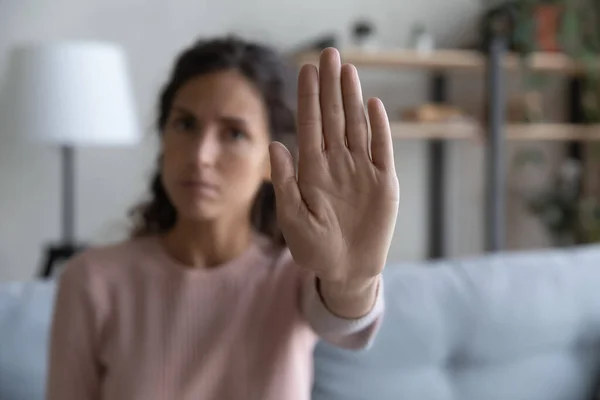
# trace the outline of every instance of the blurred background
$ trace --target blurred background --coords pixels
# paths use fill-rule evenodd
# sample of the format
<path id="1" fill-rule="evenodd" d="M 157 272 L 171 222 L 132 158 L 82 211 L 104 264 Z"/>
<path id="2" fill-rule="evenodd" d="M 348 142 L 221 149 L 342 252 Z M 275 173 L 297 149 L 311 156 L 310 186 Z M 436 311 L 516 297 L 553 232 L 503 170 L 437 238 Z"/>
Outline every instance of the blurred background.
<path id="1" fill-rule="evenodd" d="M 474 51 L 486 45 L 487 19 L 492 3 L 470 0 L 425 0 L 418 2 L 387 0 L 305 0 L 207 1 L 185 0 L 0 0 L 0 83 L 6 70 L 11 49 L 24 43 L 66 39 L 107 41 L 124 48 L 143 137 L 137 145 L 126 147 L 86 146 L 76 149 L 74 222 L 77 240 L 86 244 L 106 243 L 124 239 L 128 228 L 127 211 L 144 196 L 156 156 L 155 107 L 159 91 L 178 52 L 198 38 L 230 33 L 271 44 L 295 60 L 299 51 L 317 49 L 320 41 L 331 42 L 341 50 L 377 58 L 369 65 L 358 63 L 366 96 L 378 96 L 386 103 L 391 119 L 407 122 L 396 126 L 395 154 L 402 195 L 397 229 L 389 258 L 391 262 L 439 257 L 461 257 L 485 252 L 486 193 L 485 174 L 486 162 L 485 129 L 471 129 L 485 120 L 487 99 L 485 67 Z M 593 211 L 593 185 L 584 197 L 578 189 L 576 197 L 561 192 L 560 178 L 594 181 L 582 172 L 592 168 L 594 144 L 584 139 L 574 149 L 569 128 L 557 139 L 540 136 L 538 131 L 514 130 L 514 135 L 522 134 L 526 140 L 507 140 L 505 158 L 506 242 L 507 249 L 532 249 L 594 241 L 594 236 L 575 223 L 583 215 L 579 205 L 584 199 Z M 38 274 L 47 244 L 61 240 L 61 158 L 56 146 L 11 141 L 0 118 L 0 281 L 29 279 Z M 555 73 L 540 79 L 529 74 L 510 73 L 506 76 L 507 100 L 507 123 L 568 121 L 570 77 Z M 537 32 L 546 52 L 561 52 L 544 41 L 555 35 L 557 9 L 543 9 L 535 11 L 550 33 Z M 439 168 L 444 184 L 436 189 L 431 186 L 432 154 L 432 139 L 444 148 Z M 432 62 L 437 72 L 444 71 L 444 105 L 432 105 Z M 431 224 L 431 196 L 438 196 L 441 222 Z M 431 252 L 432 229 L 442 229 L 440 251 Z M 392 67 L 413 64 L 412 68 L 393 68 L 379 55 L 396 55 Z M 531 49 L 522 37 L 516 48 L 524 54 Z M 434 130 L 414 128 L 418 123 L 438 124 Z M 456 53 L 438 53 L 438 49 L 454 49 Z"/>

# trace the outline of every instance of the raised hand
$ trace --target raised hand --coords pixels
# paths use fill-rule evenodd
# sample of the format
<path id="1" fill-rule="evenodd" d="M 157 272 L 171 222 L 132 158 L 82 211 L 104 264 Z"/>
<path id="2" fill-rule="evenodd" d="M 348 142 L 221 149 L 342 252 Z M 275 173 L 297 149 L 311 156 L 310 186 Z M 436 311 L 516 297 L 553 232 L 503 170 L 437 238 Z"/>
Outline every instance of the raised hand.
<path id="1" fill-rule="evenodd" d="M 299 154 L 297 175 L 292 156 L 281 143 L 273 143 L 270 148 L 273 181 L 277 202 L 278 221 L 295 262 L 301 266 L 314 272 L 321 282 L 322 294 L 331 310 L 343 316 L 354 317 L 368 311 L 373 299 L 379 275 L 384 268 L 396 221 L 399 199 L 399 187 L 394 164 L 393 148 L 389 123 L 384 106 L 379 99 L 369 99 L 368 104 L 368 121 L 365 114 L 360 83 L 356 67 L 342 64 L 337 50 L 330 48 L 322 52 L 319 67 L 307 64 L 301 69 L 298 80 L 298 136 Z"/>

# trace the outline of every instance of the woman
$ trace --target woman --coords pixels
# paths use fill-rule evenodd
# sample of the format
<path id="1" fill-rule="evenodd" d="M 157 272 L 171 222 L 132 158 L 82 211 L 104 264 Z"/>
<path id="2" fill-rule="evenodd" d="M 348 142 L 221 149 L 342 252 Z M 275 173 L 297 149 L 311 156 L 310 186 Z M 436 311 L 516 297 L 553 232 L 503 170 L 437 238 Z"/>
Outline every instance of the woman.
<path id="1" fill-rule="evenodd" d="M 269 49 L 233 38 L 199 42 L 181 55 L 160 99 L 158 126 L 162 138 L 158 172 L 152 184 L 152 200 L 140 209 L 136 234 L 126 243 L 86 251 L 69 263 L 61 277 L 52 326 L 48 400 L 252 399 L 298 400 L 310 398 L 312 350 L 318 336 L 345 348 L 367 347 L 375 332 L 383 307 L 380 280 L 397 215 L 398 191 L 388 119 L 380 100 L 369 100 L 370 136 L 357 71 L 352 65 L 341 66 L 339 54 L 334 48 L 323 51 L 318 68 L 309 64 L 301 69 L 298 80 L 298 174 L 291 153 L 279 142 L 295 130 L 294 116 L 287 93 L 287 76 L 282 61 Z"/>

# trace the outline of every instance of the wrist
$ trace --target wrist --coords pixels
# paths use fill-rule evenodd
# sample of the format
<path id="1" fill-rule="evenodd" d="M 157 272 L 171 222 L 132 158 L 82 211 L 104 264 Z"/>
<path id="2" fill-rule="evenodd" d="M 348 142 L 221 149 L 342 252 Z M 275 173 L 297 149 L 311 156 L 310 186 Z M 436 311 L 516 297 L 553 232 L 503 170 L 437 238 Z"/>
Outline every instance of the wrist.
<path id="1" fill-rule="evenodd" d="M 379 275 L 371 278 L 349 282 L 336 282 L 324 280 L 317 278 L 317 289 L 322 300 L 331 313 L 339 317 L 349 319 L 355 319 L 360 318 L 368 314 L 372 309 L 377 298 L 380 281 Z"/>
<path id="2" fill-rule="evenodd" d="M 320 288 L 332 297 L 354 297 L 365 293 L 371 291 L 379 285 L 379 275 L 373 277 L 360 279 L 352 281 L 335 281 L 319 278 L 317 278 Z"/>

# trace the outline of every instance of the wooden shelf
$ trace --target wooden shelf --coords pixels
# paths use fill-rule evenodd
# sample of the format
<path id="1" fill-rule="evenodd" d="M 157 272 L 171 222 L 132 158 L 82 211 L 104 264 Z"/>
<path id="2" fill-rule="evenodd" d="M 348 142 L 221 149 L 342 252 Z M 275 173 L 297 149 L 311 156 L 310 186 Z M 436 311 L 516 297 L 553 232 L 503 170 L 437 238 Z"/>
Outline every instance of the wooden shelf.
<path id="1" fill-rule="evenodd" d="M 600 125 L 585 125 L 541 123 L 533 124 L 506 124 L 506 139 L 514 141 L 600 141 Z M 437 139 L 444 140 L 465 140 L 482 138 L 484 130 L 479 124 L 472 122 L 426 123 L 391 122 L 392 138 L 400 140 L 404 139 L 427 140 Z"/>
<path id="2" fill-rule="evenodd" d="M 538 123 L 534 124 L 511 124 L 507 125 L 506 133 L 508 140 L 535 141 L 600 141 L 600 125 L 584 125 L 544 123 Z"/>
<path id="3" fill-rule="evenodd" d="M 472 139 L 480 136 L 481 129 L 476 123 L 468 122 L 431 123 L 420 123 L 392 122 L 391 127 L 392 137 L 395 139 L 415 139 L 428 140 L 432 139 L 451 140 L 459 140 Z"/>
<path id="4" fill-rule="evenodd" d="M 365 51 L 348 50 L 341 52 L 343 62 L 363 67 L 395 68 L 445 70 L 483 70 L 488 62 L 486 56 L 480 52 L 467 50 L 437 50 L 428 55 L 422 54 L 412 50 L 386 50 L 369 52 Z M 534 70 L 540 72 L 564 74 L 578 74 L 584 70 L 583 66 L 566 55 L 558 53 L 534 53 L 530 59 L 530 67 Z M 318 63 L 319 52 L 307 52 L 296 54 L 294 58 L 299 65 L 309 63 L 314 64 Z M 521 61 L 519 56 L 512 54 L 506 57 L 504 64 L 505 68 L 513 70 L 520 68 Z M 596 64 L 600 69 L 600 59 Z"/>

